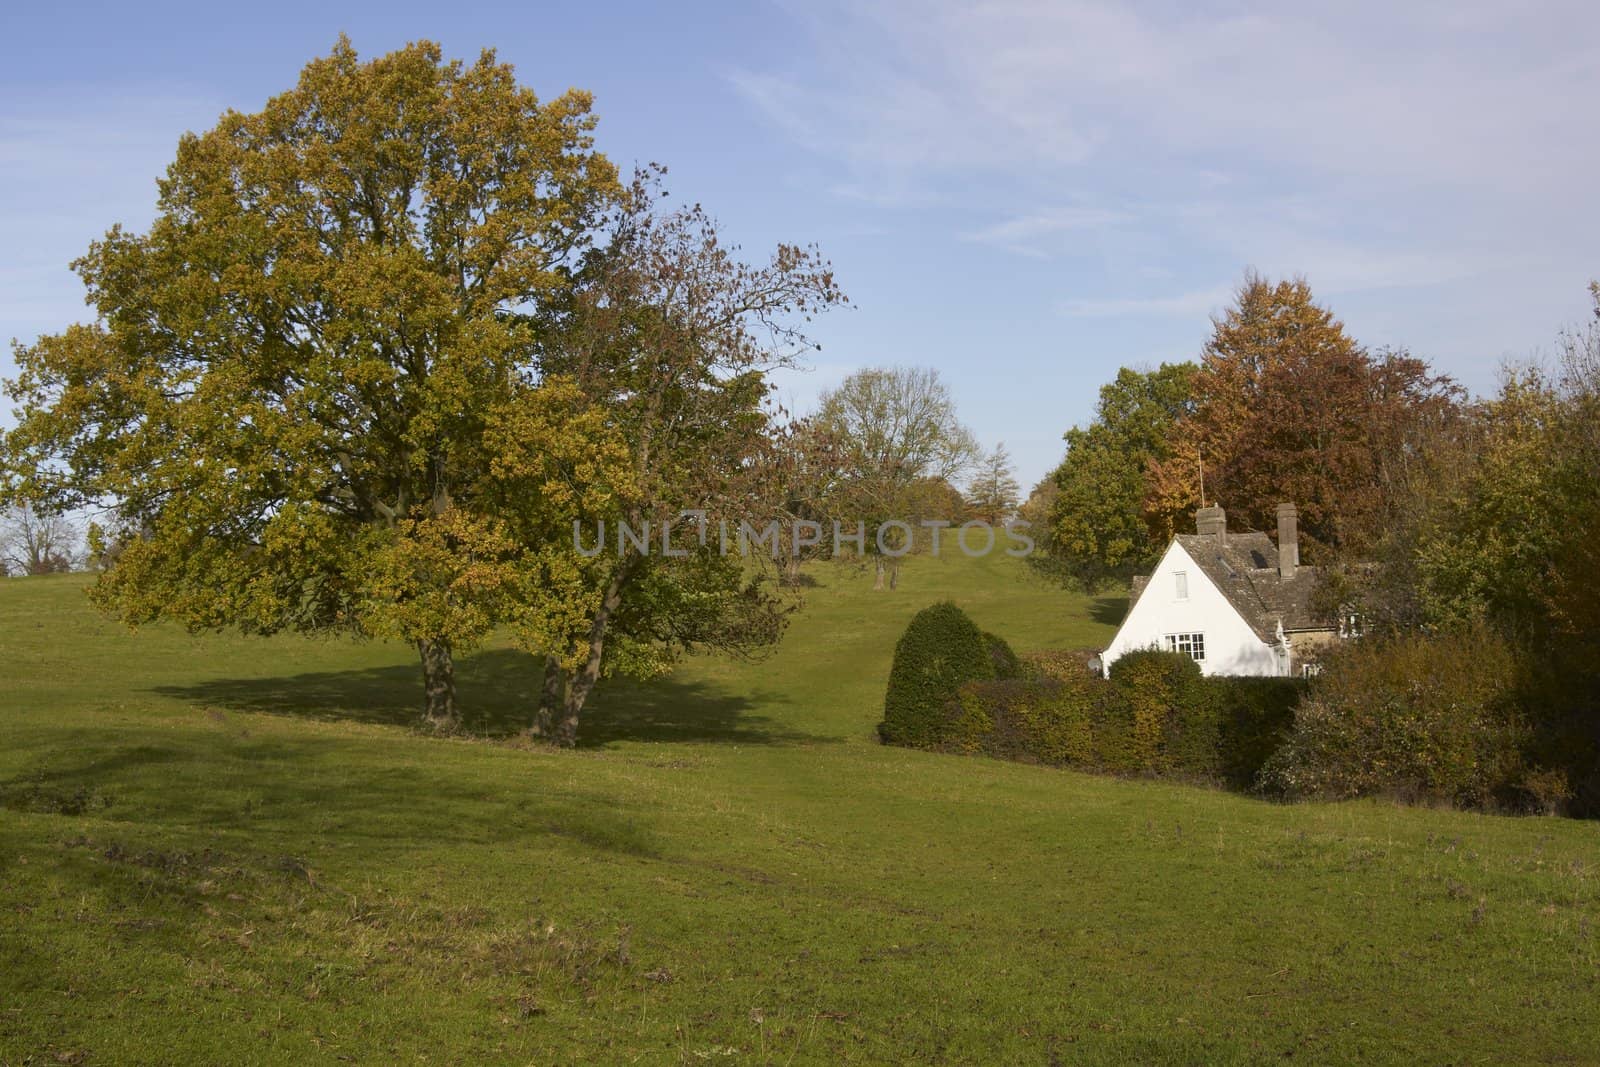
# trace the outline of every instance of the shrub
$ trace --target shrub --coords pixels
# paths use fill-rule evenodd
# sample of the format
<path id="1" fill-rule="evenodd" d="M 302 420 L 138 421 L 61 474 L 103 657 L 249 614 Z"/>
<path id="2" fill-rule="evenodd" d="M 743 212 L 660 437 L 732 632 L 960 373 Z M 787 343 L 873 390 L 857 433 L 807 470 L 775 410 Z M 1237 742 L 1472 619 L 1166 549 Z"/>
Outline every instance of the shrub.
<path id="1" fill-rule="evenodd" d="M 1126 774 L 1148 774 L 1218 782 L 1243 790 L 1257 785 L 1266 763 L 1291 731 L 1296 703 L 1307 688 L 1299 679 L 1204 677 L 1193 660 L 1184 654 L 1145 649 L 1120 658 L 1105 679 L 1089 668 L 1089 654 L 1073 651 L 1036 652 L 1019 659 L 999 637 L 980 631 L 956 605 L 942 602 L 916 615 L 897 647 L 879 736 L 890 743 Z M 1547 796 L 1556 784 L 1540 778 L 1529 782 Z"/>
<path id="2" fill-rule="evenodd" d="M 1014 679 L 1022 677 L 1024 672 L 1020 659 L 1007 642 L 999 636 L 987 631 L 982 631 L 982 638 L 996 678 L 1005 679 Z"/>
<path id="3" fill-rule="evenodd" d="M 1040 679 L 1073 680 L 1090 673 L 1089 663 L 1099 658 L 1095 650 L 1066 650 L 1052 649 L 1028 652 L 1020 656 L 1021 677 Z"/>
<path id="4" fill-rule="evenodd" d="M 1292 729 L 1283 747 L 1267 762 L 1263 783 L 1290 796 L 1333 799 L 1378 794 L 1395 795 L 1405 799 L 1436 799 L 1466 806 L 1481 806 L 1511 797 L 1524 788 L 1525 770 L 1520 752 L 1525 735 L 1515 703 L 1519 667 L 1511 645 L 1485 628 L 1444 635 L 1407 635 L 1351 643 L 1335 650 L 1295 711 Z"/>
<path id="5" fill-rule="evenodd" d="M 1183 653 L 1142 649 L 1122 657 L 1111 666 L 1110 681 L 1122 699 L 1112 706 L 1120 713 L 1102 733 L 1098 756 L 1105 767 L 1124 772 L 1173 773 L 1212 778 L 1220 776 L 1218 703 L 1195 661 Z"/>
<path id="6" fill-rule="evenodd" d="M 970 682 L 963 685 L 949 708 L 948 748 L 1018 761 L 1086 767 L 1094 766 L 1093 726 L 1104 714 L 1103 704 L 1112 693 L 1103 681 L 1083 671 L 1076 678 L 1048 679 L 1003 679 Z"/>
<path id="7" fill-rule="evenodd" d="M 1247 790 L 1255 786 L 1266 763 L 1284 742 L 1292 728 L 1295 706 L 1308 690 L 1307 682 L 1296 678 L 1256 677 L 1217 677 L 1204 680 L 1218 702 L 1218 770 L 1223 781 L 1232 789 Z"/>
<path id="8" fill-rule="evenodd" d="M 959 687 L 967 681 L 995 678 L 994 660 L 982 632 L 958 606 L 948 600 L 923 609 L 912 620 L 896 646 L 886 694 L 884 718 L 877 730 L 885 743 L 916 747 L 935 747 L 942 743 L 949 726 L 949 704 L 956 698 Z"/>
<path id="9" fill-rule="evenodd" d="M 1574 646 L 1578 642 L 1560 642 L 1532 653 L 1522 650 L 1523 684 L 1519 698 L 1533 735 L 1525 751 L 1530 764 L 1539 769 L 1530 771 L 1524 782 L 1528 808 L 1544 812 L 1561 812 L 1580 817 L 1600 817 L 1600 675 L 1593 650 Z"/>

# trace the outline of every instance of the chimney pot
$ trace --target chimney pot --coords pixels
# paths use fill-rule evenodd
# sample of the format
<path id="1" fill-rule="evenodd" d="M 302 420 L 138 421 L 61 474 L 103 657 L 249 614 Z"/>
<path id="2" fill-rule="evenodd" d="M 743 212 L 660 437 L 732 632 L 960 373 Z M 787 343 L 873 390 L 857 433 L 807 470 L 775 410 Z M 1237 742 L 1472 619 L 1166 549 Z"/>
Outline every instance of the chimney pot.
<path id="1" fill-rule="evenodd" d="M 1286 502 L 1278 504 L 1276 510 L 1277 520 L 1279 568 L 1281 580 L 1289 580 L 1294 578 L 1299 561 L 1297 519 L 1297 508 L 1295 504 Z"/>

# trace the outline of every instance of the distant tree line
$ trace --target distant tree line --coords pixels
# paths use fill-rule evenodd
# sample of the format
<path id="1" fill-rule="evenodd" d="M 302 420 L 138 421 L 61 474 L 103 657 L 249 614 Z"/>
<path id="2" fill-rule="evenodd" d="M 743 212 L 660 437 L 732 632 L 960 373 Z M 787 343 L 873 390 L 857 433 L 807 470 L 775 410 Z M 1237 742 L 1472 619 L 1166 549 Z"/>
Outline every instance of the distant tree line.
<path id="1" fill-rule="evenodd" d="M 1065 576 L 1089 587 L 1128 576 L 1153 564 L 1174 533 L 1184 530 L 1201 501 L 1224 503 L 1231 521 L 1249 529 L 1271 530 L 1277 501 L 1292 500 L 1300 507 L 1302 544 L 1311 560 L 1372 551 L 1413 476 L 1411 468 L 1425 441 L 1460 417 L 1465 394 L 1453 381 L 1404 351 L 1370 351 L 1353 341 L 1330 312 L 1316 303 L 1304 279 L 1276 282 L 1249 274 L 1237 292 L 1234 305 L 1217 318 L 1198 363 L 1165 364 L 1153 370 L 1124 369 L 1102 389 L 1093 421 L 1066 433 L 1067 455 L 1035 494 L 1052 564 Z"/>

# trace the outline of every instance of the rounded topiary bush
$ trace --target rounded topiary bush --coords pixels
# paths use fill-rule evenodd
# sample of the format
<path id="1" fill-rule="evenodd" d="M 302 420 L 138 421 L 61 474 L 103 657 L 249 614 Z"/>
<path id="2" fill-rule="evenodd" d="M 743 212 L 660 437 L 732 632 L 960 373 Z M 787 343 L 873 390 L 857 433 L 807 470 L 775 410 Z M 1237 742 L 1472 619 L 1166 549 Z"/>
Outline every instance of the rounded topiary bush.
<path id="1" fill-rule="evenodd" d="M 912 747 L 935 747 L 943 741 L 948 721 L 947 708 L 964 682 L 997 677 L 990 646 L 976 624 L 954 603 L 945 601 L 922 610 L 912 620 L 896 647 L 886 694 L 884 718 L 877 729 L 883 742 Z"/>

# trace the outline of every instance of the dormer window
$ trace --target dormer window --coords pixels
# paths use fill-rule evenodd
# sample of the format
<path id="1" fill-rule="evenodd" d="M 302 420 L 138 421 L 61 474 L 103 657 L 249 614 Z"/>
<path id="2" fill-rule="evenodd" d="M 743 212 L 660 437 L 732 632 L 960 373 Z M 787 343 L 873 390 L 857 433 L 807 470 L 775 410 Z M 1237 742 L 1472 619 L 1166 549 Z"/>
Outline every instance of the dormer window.
<path id="1" fill-rule="evenodd" d="M 1189 598 L 1188 581 L 1187 571 L 1178 571 L 1174 573 L 1175 583 L 1175 598 L 1180 601 L 1185 601 Z"/>

